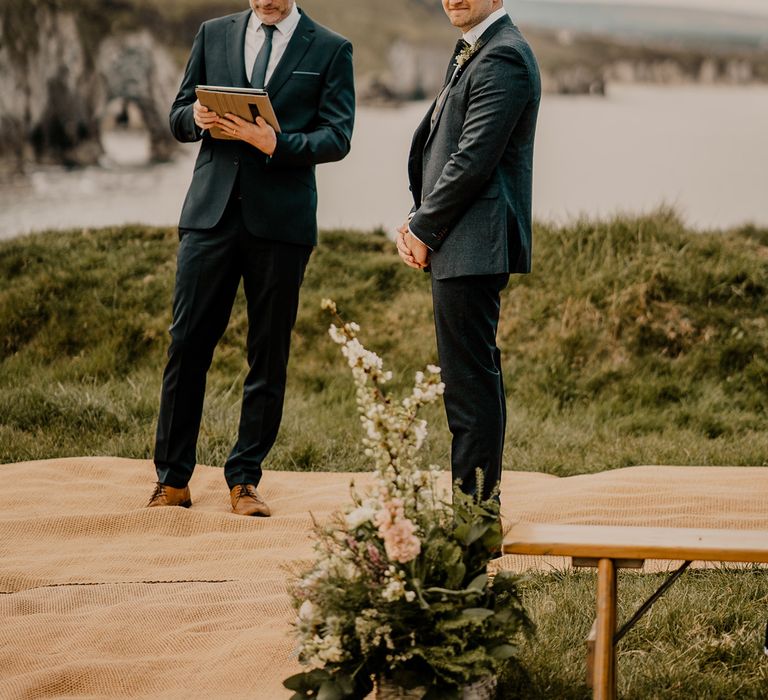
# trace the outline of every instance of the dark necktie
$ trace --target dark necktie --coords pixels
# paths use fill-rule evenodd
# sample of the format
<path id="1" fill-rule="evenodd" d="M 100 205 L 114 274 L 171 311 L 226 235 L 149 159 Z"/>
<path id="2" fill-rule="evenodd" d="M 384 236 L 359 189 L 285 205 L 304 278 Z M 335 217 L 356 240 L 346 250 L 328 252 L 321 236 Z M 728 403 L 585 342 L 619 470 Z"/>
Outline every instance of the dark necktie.
<path id="1" fill-rule="evenodd" d="M 437 98 L 431 117 L 430 125 L 433 127 L 436 119 L 445 100 L 452 84 L 454 78 L 457 72 L 456 58 L 464 49 L 471 45 L 462 38 L 457 41 L 453 55 L 448 67 L 446 74 L 445 82 L 443 88 Z"/>
<path id="2" fill-rule="evenodd" d="M 264 88 L 266 80 L 266 74 L 272 47 L 272 43 L 275 26 L 262 24 L 261 27 L 265 34 L 264 42 L 255 59 L 250 80 L 252 87 L 257 88 Z"/>
<path id="3" fill-rule="evenodd" d="M 462 38 L 457 41 L 457 42 L 450 62 L 446 74 L 445 79 L 445 83 L 447 83 L 453 75 L 455 71 L 456 67 L 456 57 L 466 48 L 470 46 L 470 44 Z"/>

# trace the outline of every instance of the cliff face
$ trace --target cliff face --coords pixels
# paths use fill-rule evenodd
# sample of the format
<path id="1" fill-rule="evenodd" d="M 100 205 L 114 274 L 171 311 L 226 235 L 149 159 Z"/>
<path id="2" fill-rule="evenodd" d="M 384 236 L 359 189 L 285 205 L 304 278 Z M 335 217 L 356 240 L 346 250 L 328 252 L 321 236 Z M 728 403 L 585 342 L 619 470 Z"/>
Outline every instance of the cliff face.
<path id="1" fill-rule="evenodd" d="M 7 0 L 0 10 L 0 174 L 19 172 L 30 162 L 72 165 L 84 165 L 96 163 L 103 152 L 100 134 L 102 121 L 111 100 L 121 99 L 136 104 L 150 133 L 153 160 L 163 160 L 170 155 L 173 145 L 167 126 L 167 114 L 178 76 L 172 61 L 147 33 L 88 33 L 88 15 L 81 8 L 63 9 L 55 0 Z"/>

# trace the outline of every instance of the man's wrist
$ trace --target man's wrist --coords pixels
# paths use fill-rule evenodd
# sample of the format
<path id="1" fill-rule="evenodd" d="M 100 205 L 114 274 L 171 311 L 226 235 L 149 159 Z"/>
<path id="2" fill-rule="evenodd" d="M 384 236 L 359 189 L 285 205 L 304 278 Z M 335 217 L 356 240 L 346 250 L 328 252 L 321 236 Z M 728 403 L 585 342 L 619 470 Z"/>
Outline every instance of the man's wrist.
<path id="1" fill-rule="evenodd" d="M 275 132 L 273 139 L 271 150 L 267 150 L 263 151 L 266 157 L 268 164 L 272 160 L 276 153 L 278 149 L 279 141 L 278 136 Z"/>
<path id="2" fill-rule="evenodd" d="M 432 249 L 430 246 L 423 241 L 415 234 L 413 232 L 408 225 L 407 230 L 408 234 L 418 241 L 428 249 L 431 251 Z M 409 217 L 409 222 L 410 220 L 413 217 Z"/>

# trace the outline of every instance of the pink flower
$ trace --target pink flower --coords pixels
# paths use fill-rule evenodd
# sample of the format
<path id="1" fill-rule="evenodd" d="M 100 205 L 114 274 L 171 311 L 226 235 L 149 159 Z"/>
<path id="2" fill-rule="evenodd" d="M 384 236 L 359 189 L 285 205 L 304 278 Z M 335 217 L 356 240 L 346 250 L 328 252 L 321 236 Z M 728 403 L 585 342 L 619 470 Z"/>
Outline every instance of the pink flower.
<path id="1" fill-rule="evenodd" d="M 413 560 L 420 552 L 420 540 L 414 535 L 416 528 L 413 522 L 407 518 L 403 518 L 398 520 L 386 529 L 382 534 L 387 555 L 391 560 L 403 563 Z"/>
<path id="2" fill-rule="evenodd" d="M 416 528 L 414 523 L 405 516 L 402 500 L 398 499 L 393 499 L 384 503 L 384 507 L 377 512 L 375 520 L 380 535 L 384 542 L 386 553 L 390 560 L 405 563 L 415 558 L 420 553 L 420 540 L 415 536 Z"/>

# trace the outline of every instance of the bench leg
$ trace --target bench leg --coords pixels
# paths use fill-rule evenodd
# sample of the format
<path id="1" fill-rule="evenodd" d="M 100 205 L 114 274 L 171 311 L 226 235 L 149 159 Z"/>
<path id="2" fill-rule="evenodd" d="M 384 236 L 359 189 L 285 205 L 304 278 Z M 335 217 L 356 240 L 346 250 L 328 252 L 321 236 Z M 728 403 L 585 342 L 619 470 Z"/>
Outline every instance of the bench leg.
<path id="1" fill-rule="evenodd" d="M 593 699 L 598 700 L 616 700 L 616 680 L 614 636 L 616 629 L 616 597 L 617 593 L 616 578 L 616 565 L 612 559 L 599 559 L 598 566 L 597 613 L 594 664 L 594 674 Z"/>

